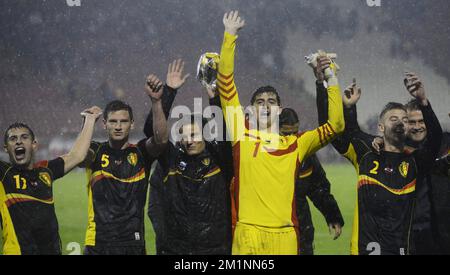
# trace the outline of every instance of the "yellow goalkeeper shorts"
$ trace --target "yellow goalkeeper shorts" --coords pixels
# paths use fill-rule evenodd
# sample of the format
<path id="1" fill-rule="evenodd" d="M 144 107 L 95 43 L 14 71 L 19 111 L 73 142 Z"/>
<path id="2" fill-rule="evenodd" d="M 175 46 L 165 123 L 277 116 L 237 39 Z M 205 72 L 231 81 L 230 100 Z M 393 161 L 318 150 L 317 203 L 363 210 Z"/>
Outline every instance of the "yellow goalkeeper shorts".
<path id="1" fill-rule="evenodd" d="M 238 222 L 235 229 L 232 248 L 232 255 L 298 255 L 298 241 L 297 234 L 294 227 L 280 228 L 267 228 L 253 225 L 243 224 Z"/>

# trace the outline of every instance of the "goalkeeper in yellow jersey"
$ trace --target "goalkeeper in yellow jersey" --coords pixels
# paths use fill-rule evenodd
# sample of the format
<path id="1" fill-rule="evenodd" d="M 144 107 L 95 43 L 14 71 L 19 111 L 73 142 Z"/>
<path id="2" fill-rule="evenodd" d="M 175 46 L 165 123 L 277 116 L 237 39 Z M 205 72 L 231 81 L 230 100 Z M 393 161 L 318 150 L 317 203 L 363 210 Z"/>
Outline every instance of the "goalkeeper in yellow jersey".
<path id="1" fill-rule="evenodd" d="M 272 127 L 278 124 L 278 116 L 281 110 L 280 98 L 276 90 L 272 87 L 268 86 L 260 88 L 253 94 L 251 101 L 253 111 L 248 120 L 241 106 L 234 81 L 234 58 L 238 30 L 244 27 L 245 23 L 236 11 L 225 14 L 223 21 L 225 26 L 225 31 L 218 71 L 217 83 L 224 115 L 227 127 L 233 147 L 233 155 L 235 183 L 235 198 L 237 221 L 233 239 L 232 253 L 237 255 L 250 254 L 263 254 L 268 255 L 279 254 L 297 254 L 299 250 L 298 225 L 295 210 L 294 186 L 299 165 L 309 156 L 327 144 L 344 130 L 343 108 L 340 90 L 335 71 L 329 67 L 324 71 L 326 80 L 328 84 L 328 98 L 329 102 L 327 122 L 316 129 L 295 135 L 282 136 Z M 252 124 L 252 114 L 257 118 Z"/>

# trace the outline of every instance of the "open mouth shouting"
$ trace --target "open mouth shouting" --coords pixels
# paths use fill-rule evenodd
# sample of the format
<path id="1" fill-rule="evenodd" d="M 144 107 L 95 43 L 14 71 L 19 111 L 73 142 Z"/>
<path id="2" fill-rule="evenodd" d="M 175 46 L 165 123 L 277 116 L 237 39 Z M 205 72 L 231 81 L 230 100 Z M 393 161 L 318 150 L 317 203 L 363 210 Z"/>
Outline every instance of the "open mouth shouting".
<path id="1" fill-rule="evenodd" d="M 21 161 L 25 160 L 26 156 L 26 149 L 23 147 L 19 147 L 15 148 L 14 152 L 16 161 L 20 162 Z"/>

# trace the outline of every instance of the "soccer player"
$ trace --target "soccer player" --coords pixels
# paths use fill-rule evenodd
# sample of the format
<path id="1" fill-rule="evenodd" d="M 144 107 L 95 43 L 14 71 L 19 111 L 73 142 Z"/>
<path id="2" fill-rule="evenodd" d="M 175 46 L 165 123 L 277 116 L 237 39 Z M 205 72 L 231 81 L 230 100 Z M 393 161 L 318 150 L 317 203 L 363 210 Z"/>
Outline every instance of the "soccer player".
<path id="1" fill-rule="evenodd" d="M 424 184 L 418 184 L 416 191 L 417 195 L 412 232 L 412 247 L 411 254 L 432 254 L 449 253 L 450 241 L 449 235 L 450 229 L 450 223 L 447 221 L 450 214 L 449 178 L 446 173 L 446 171 L 441 164 L 444 163 L 445 158 L 443 158 L 435 164 L 426 176 L 420 177 L 424 180 Z M 427 128 L 424 122 L 424 118 L 418 102 L 413 99 L 406 104 L 409 125 L 405 149 L 410 152 L 422 148 L 427 138 Z M 406 84 L 416 85 L 421 89 L 425 89 L 423 84 L 416 74 L 412 73 L 407 73 Z M 449 153 L 444 149 L 448 147 L 446 138 L 449 134 L 445 134 L 442 140 L 442 149 L 439 156 L 444 156 Z M 376 140 L 376 149 L 383 145 L 383 141 Z"/>
<path id="2" fill-rule="evenodd" d="M 151 75 L 147 77 L 146 91 L 152 102 L 154 136 L 149 139 L 143 139 L 136 144 L 129 144 L 129 133 L 134 127 L 132 107 L 121 101 L 113 101 L 107 104 L 103 114 L 104 128 L 108 135 L 108 142 L 91 142 L 90 152 L 84 164 L 87 170 L 88 182 L 88 226 L 86 235 L 84 255 L 121 255 L 125 254 L 140 255 L 145 254 L 144 217 L 144 209 L 148 186 L 148 179 L 151 165 L 153 161 L 164 149 L 168 139 L 167 122 L 162 109 L 161 98 L 163 90 L 162 83 L 158 81 L 155 76 Z"/>
<path id="3" fill-rule="evenodd" d="M 326 79 L 329 85 L 328 89 L 329 101 L 329 121 L 315 130 L 306 132 L 301 135 L 281 136 L 277 133 L 270 130 L 279 116 L 281 102 L 276 90 L 270 86 L 259 88 L 252 96 L 251 104 L 255 108 L 256 120 L 259 129 L 253 129 L 248 126 L 252 120 L 246 121 L 238 96 L 234 81 L 234 60 L 237 32 L 246 25 L 236 12 L 226 13 L 223 20 L 225 27 L 225 32 L 220 57 L 217 84 L 228 131 L 230 135 L 233 148 L 237 218 L 237 222 L 233 238 L 232 254 L 298 254 L 298 239 L 297 235 L 298 225 L 295 209 L 294 187 L 299 166 L 307 158 L 344 130 L 343 111 L 341 96 L 335 71 L 330 69 L 326 71 Z"/>
<path id="4" fill-rule="evenodd" d="M 407 153 L 405 149 L 408 127 L 408 117 L 406 107 L 399 103 L 390 103 L 385 106 L 380 115 L 378 128 L 383 138 L 384 146 L 379 153 L 371 147 L 371 137 L 360 131 L 356 121 L 356 102 L 360 99 L 361 89 L 354 83 L 345 90 L 344 102 L 346 123 L 347 127 L 343 135 L 332 143 L 338 151 L 351 161 L 357 171 L 358 177 L 357 204 L 355 212 L 351 245 L 351 253 L 356 255 L 367 254 L 397 255 L 410 253 L 410 239 L 417 185 L 424 183 L 421 178 L 432 165 L 437 155 L 442 137 L 442 130 L 423 89 L 417 83 L 407 87 L 408 91 L 417 101 L 424 118 L 424 122 L 428 130 L 428 138 L 422 149 Z"/>
<path id="5" fill-rule="evenodd" d="M 169 143 L 167 148 L 158 159 L 159 167 L 152 180 L 149 211 L 149 215 L 154 226 L 157 242 L 157 253 L 163 255 L 218 255 L 231 254 L 231 208 L 229 187 L 232 174 L 224 161 L 229 147 L 227 141 L 206 141 L 202 134 L 208 121 L 201 116 L 192 115 L 191 120 L 181 126 L 181 141 L 174 144 Z M 210 89 L 209 93 L 210 105 L 220 106 L 220 100 Z M 164 107 L 167 116 L 174 99 L 174 94 L 165 94 L 168 105 Z M 177 87 L 173 87 L 170 78 L 170 65 L 167 84 L 170 89 L 165 89 L 169 93 L 175 93 Z M 171 67 L 182 73 L 182 65 L 176 63 Z M 151 117 L 149 115 L 146 125 L 150 125 Z M 231 155 L 229 160 L 231 164 Z"/>
<path id="6" fill-rule="evenodd" d="M 295 186 L 296 209 L 299 225 L 300 244 L 301 248 L 299 252 L 300 255 L 314 255 L 314 227 L 312 221 L 311 213 L 307 197 L 311 200 L 316 208 L 322 213 L 329 227 L 330 233 L 334 232 L 333 240 L 336 240 L 341 234 L 344 221 L 338 205 L 330 190 L 330 183 L 322 166 L 316 155 L 312 155 L 303 162 L 299 172 L 299 177 Z M 299 133 L 299 121 L 298 116 L 294 110 L 289 108 L 283 108 L 280 117 L 280 133 L 285 136 Z"/>
<path id="7" fill-rule="evenodd" d="M 9 154 L 10 163 L 0 162 L 0 212 L 3 235 L 3 254 L 8 255 L 56 255 L 61 254 L 61 244 L 58 227 L 58 223 L 54 207 L 53 190 L 53 182 L 62 177 L 83 161 L 87 154 L 97 118 L 101 115 L 101 108 L 93 107 L 83 112 L 84 120 L 83 128 L 69 153 L 50 161 L 41 161 L 36 163 L 34 159 L 38 148 L 38 143 L 31 128 L 24 123 L 15 123 L 9 126 L 4 135 L 4 150 Z"/>

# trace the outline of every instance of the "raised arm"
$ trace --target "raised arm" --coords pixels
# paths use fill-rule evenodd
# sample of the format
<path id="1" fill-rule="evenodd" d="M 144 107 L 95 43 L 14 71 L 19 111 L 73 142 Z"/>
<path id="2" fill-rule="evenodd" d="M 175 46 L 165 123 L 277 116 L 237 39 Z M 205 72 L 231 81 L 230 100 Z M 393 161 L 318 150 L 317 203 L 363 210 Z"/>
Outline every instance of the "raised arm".
<path id="1" fill-rule="evenodd" d="M 165 117 L 168 119 L 171 109 L 177 93 L 177 90 L 182 87 L 189 76 L 189 74 L 183 75 L 183 72 L 185 64 L 181 59 L 178 59 L 169 64 L 168 69 L 167 75 L 166 82 L 163 89 L 163 94 L 161 100 Z M 150 111 L 147 117 L 144 128 L 144 133 L 148 139 L 154 135 L 153 128 L 153 115 Z"/>
<path id="2" fill-rule="evenodd" d="M 158 157 L 162 153 L 166 146 L 168 142 L 168 131 L 167 120 L 164 114 L 162 103 L 163 85 L 161 81 L 154 75 L 147 76 L 147 82 L 145 88 L 147 94 L 150 98 L 152 102 L 153 129 L 154 136 L 147 139 L 146 145 L 146 149 L 149 155 L 153 157 Z"/>
<path id="3" fill-rule="evenodd" d="M 239 98 L 234 79 L 234 64 L 237 35 L 238 31 L 245 26 L 245 21 L 240 18 L 238 12 L 234 11 L 224 15 L 223 21 L 225 28 L 224 40 L 222 45 L 218 70 L 217 83 L 223 112 L 229 135 L 232 141 L 232 144 L 234 144 L 243 137 L 245 126 L 245 118 Z"/>
<path id="4" fill-rule="evenodd" d="M 324 70 L 324 77 L 328 84 L 327 90 L 328 102 L 328 117 L 326 122 L 314 130 L 307 132 L 298 138 L 299 148 L 299 160 L 302 161 L 307 157 L 326 145 L 344 131 L 345 126 L 343 112 L 343 107 L 341 94 L 336 73 L 336 66 L 331 65 Z"/>
<path id="5" fill-rule="evenodd" d="M 225 122 L 222 116 L 223 122 L 222 120 L 223 130 L 223 135 L 218 139 L 222 139 L 214 142 L 215 148 L 214 152 L 221 168 L 225 173 L 227 182 L 231 183 L 231 180 L 233 176 L 233 160 L 231 142 L 226 141 L 227 131 Z M 210 87 L 204 87 L 207 91 L 209 99 L 209 105 L 221 108 L 221 103 L 220 98 L 216 90 L 214 90 Z M 217 117 L 213 119 L 221 119 Z"/>
<path id="6" fill-rule="evenodd" d="M 443 136 L 443 132 L 440 124 L 435 114 L 432 109 L 426 94 L 423 82 L 418 78 L 417 74 L 406 72 L 404 81 L 406 88 L 412 97 L 416 99 L 419 104 L 427 130 L 427 137 L 422 149 L 418 151 L 417 156 L 420 160 L 418 163 L 419 169 L 428 170 L 434 162 L 438 155 L 440 149 Z"/>
<path id="7" fill-rule="evenodd" d="M 69 153 L 61 157 L 64 161 L 64 175 L 70 171 L 85 160 L 88 154 L 89 149 L 94 130 L 95 123 L 102 113 L 101 108 L 95 106 L 87 109 L 82 112 L 82 116 L 84 117 L 84 124 L 82 130 Z"/>

